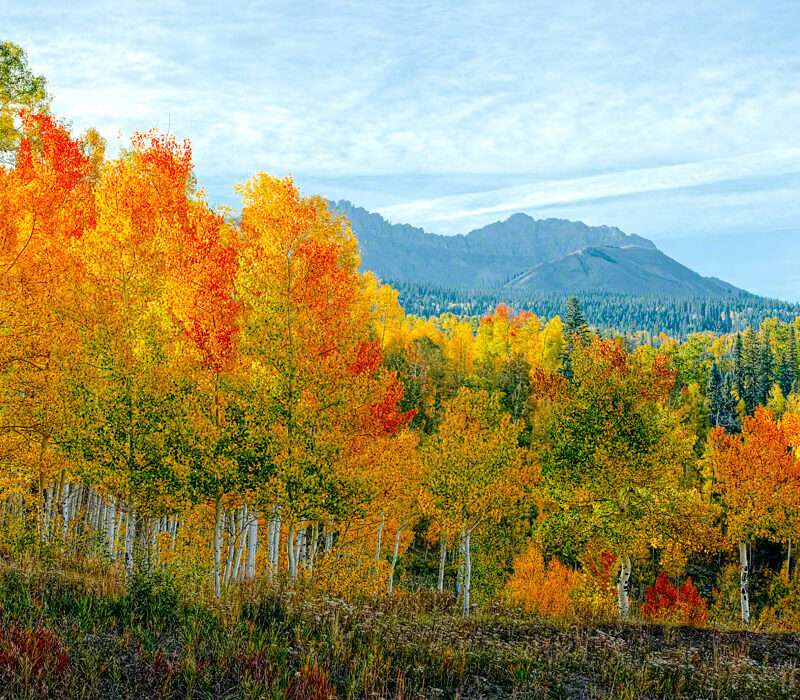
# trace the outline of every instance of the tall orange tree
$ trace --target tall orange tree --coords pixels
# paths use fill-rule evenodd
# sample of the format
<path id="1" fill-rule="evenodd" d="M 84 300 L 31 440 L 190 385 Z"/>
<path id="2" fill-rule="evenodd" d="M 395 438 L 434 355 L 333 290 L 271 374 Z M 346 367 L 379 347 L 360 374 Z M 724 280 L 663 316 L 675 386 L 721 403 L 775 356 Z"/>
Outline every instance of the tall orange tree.
<path id="1" fill-rule="evenodd" d="M 85 274 L 76 311 L 80 316 L 82 361 L 70 375 L 72 419 L 66 442 L 72 456 L 81 465 L 86 480 L 99 485 L 113 507 L 125 513 L 125 561 L 131 568 L 138 522 L 174 510 L 182 501 L 186 477 L 180 461 L 169 441 L 182 423 L 182 397 L 185 392 L 185 379 L 176 371 L 177 345 L 182 336 L 180 321 L 172 310 L 172 250 L 178 245 L 190 211 L 187 196 L 192 157 L 188 143 L 179 144 L 172 138 L 152 133 L 134 136 L 132 149 L 104 167 L 95 195 L 97 216 L 95 224 L 86 228 L 77 249 Z"/>
<path id="2" fill-rule="evenodd" d="M 201 194 L 187 201 L 184 216 L 173 224 L 174 232 L 168 242 L 167 272 L 169 276 L 171 308 L 183 326 L 183 343 L 179 345 L 183 377 L 190 389 L 184 392 L 184 411 L 190 418 L 184 425 L 182 432 L 185 439 L 173 445 L 190 466 L 190 479 L 195 497 L 212 500 L 215 509 L 213 549 L 215 596 L 221 594 L 222 498 L 231 493 L 242 494 L 245 485 L 240 477 L 236 456 L 231 440 L 237 430 L 230 425 L 231 417 L 227 400 L 233 390 L 229 378 L 236 366 L 240 304 L 235 295 L 234 280 L 238 267 L 237 248 L 238 236 L 235 228 L 227 224 L 219 213 L 212 211 Z"/>
<path id="3" fill-rule="evenodd" d="M 265 427 L 275 451 L 268 488 L 262 489 L 264 505 L 280 513 L 280 521 L 288 523 L 287 550 L 290 574 L 297 574 L 298 557 L 306 528 L 313 534 L 306 551 L 315 551 L 320 522 L 331 530 L 339 520 L 355 517 L 368 486 L 353 457 L 371 438 L 396 432 L 408 419 L 396 409 L 401 390 L 393 376 L 382 369 L 380 343 L 370 340 L 371 303 L 358 270 L 357 243 L 345 221 L 330 211 L 323 198 L 302 198 L 292 180 L 258 174 L 237 189 L 243 198 L 241 260 L 235 286 L 243 305 L 242 350 L 248 371 L 260 389 L 261 401 L 271 406 L 275 422 Z M 264 410 L 254 404 L 249 410 Z"/>
<path id="4" fill-rule="evenodd" d="M 71 137 L 67 129 L 50 116 L 26 113 L 21 114 L 22 136 L 13 169 L 0 168 L 0 384 L 0 449 L 4 463 L 8 464 L 7 484 L 38 494 L 41 531 L 47 531 L 47 512 L 59 509 L 65 476 L 62 466 L 57 488 L 49 486 L 59 462 L 51 448 L 62 423 L 59 387 L 63 368 L 75 344 L 75 327 L 71 312 L 82 269 L 74 253 L 75 244 L 94 219 L 90 159 L 85 155 L 82 142 Z M 45 508 L 45 491 L 51 508 Z"/>
<path id="5" fill-rule="evenodd" d="M 708 439 L 708 458 L 715 481 L 714 488 L 721 497 L 725 510 L 726 534 L 738 546 L 740 561 L 740 598 L 742 621 L 748 625 L 750 618 L 748 580 L 749 576 L 748 545 L 756 537 L 785 542 L 797 536 L 800 513 L 800 462 L 796 451 L 800 443 L 800 416 L 786 413 L 781 420 L 775 420 L 769 409 L 758 407 L 754 415 L 744 419 L 741 434 L 726 434 L 723 427 L 713 428 Z"/>

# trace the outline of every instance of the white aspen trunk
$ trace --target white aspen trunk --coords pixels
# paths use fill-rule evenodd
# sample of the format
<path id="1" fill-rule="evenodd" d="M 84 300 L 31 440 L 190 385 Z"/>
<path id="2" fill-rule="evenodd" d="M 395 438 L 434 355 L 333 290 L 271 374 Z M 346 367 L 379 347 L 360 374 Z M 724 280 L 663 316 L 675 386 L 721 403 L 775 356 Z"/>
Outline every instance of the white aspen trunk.
<path id="1" fill-rule="evenodd" d="M 243 555 L 247 542 L 247 537 L 249 533 L 248 516 L 248 507 L 245 505 L 242 510 L 240 522 L 240 530 L 238 550 L 236 556 L 232 577 L 233 580 L 239 580 Z"/>
<path id="2" fill-rule="evenodd" d="M 470 613 L 470 599 L 471 577 L 471 554 L 470 549 L 471 531 L 464 536 L 463 552 L 464 550 L 464 575 L 463 598 L 463 608 L 465 617 L 468 617 Z"/>
<path id="3" fill-rule="evenodd" d="M 618 599 L 618 616 L 620 620 L 627 620 L 629 615 L 629 584 L 632 568 L 630 557 L 627 553 L 620 556 L 621 564 L 620 573 L 617 585 Z"/>
<path id="4" fill-rule="evenodd" d="M 136 521 L 134 511 L 129 501 L 126 505 L 126 518 L 125 541 L 125 566 L 128 573 L 132 572 L 134 567 L 134 549 L 136 526 Z"/>
<path id="5" fill-rule="evenodd" d="M 98 504 L 96 499 L 93 485 L 89 485 L 86 489 L 87 494 L 86 498 L 85 523 L 85 529 L 93 531 L 97 529 L 97 516 Z"/>
<path id="6" fill-rule="evenodd" d="M 215 520 L 213 540 L 213 544 L 214 592 L 215 597 L 219 598 L 221 594 L 221 574 L 220 570 L 221 558 L 222 520 L 223 514 L 219 497 L 215 501 Z"/>
<path id="7" fill-rule="evenodd" d="M 115 521 L 116 517 L 115 506 L 115 500 L 113 496 L 109 496 L 106 511 L 106 519 L 105 523 L 106 537 L 106 545 L 109 554 L 113 559 L 115 542 Z"/>
<path id="8" fill-rule="evenodd" d="M 177 535 L 179 523 L 177 514 L 171 518 L 171 528 L 170 532 L 171 538 L 170 548 L 172 552 L 175 552 L 176 546 Z"/>
<path id="9" fill-rule="evenodd" d="M 104 539 L 108 542 L 107 523 L 107 516 L 108 508 L 105 500 L 101 500 L 99 493 L 97 494 L 98 510 L 96 528 L 99 532 L 102 528 Z"/>
<path id="10" fill-rule="evenodd" d="M 47 492 L 45 510 L 43 520 L 43 539 L 45 542 L 49 541 L 49 536 L 50 522 L 52 515 L 52 510 L 53 494 L 55 490 L 55 486 L 52 486 L 46 489 Z"/>
<path id="11" fill-rule="evenodd" d="M 275 522 L 271 517 L 267 525 L 267 550 L 268 572 L 271 577 L 275 573 L 272 566 L 273 560 L 274 535 L 275 527 Z"/>
<path id="12" fill-rule="evenodd" d="M 440 552 L 439 567 L 437 588 L 439 593 L 443 593 L 444 589 L 445 569 L 446 565 L 447 549 L 446 537 L 443 532 L 440 531 L 439 542 L 440 540 Z"/>
<path id="13" fill-rule="evenodd" d="M 464 536 L 463 533 L 459 545 L 459 553 L 461 558 L 459 562 L 459 565 L 456 577 L 455 587 L 457 595 L 461 595 L 463 589 L 464 577 L 465 557 Z"/>
<path id="14" fill-rule="evenodd" d="M 377 538 L 377 543 L 375 559 L 377 562 L 380 558 L 382 541 L 382 536 L 384 528 L 385 520 L 385 514 L 383 508 L 381 511 L 380 521 Z"/>
<path id="15" fill-rule="evenodd" d="M 124 502 L 123 501 L 120 508 L 117 508 L 113 526 L 113 541 L 115 544 L 115 551 L 113 555 L 115 559 L 124 554 L 124 542 L 120 542 L 124 511 L 123 512 Z"/>
<path id="16" fill-rule="evenodd" d="M 224 578 L 224 582 L 227 586 L 231 581 L 232 569 L 237 548 L 239 529 L 237 520 L 236 510 L 228 513 L 226 529 L 228 533 L 226 559 Z"/>
<path id="17" fill-rule="evenodd" d="M 303 551 L 305 544 L 305 527 L 298 530 L 296 537 L 294 560 L 294 577 L 296 578 L 299 573 L 299 564 L 302 559 L 301 554 Z"/>
<path id="18" fill-rule="evenodd" d="M 392 596 L 395 569 L 398 557 L 400 538 L 402 530 L 406 522 L 402 522 L 398 527 L 395 539 L 392 562 L 391 564 L 388 588 L 388 594 Z"/>
<path id="19" fill-rule="evenodd" d="M 242 533 L 238 548 L 232 573 L 232 580 L 242 580 L 243 568 L 242 564 L 244 560 L 244 554 L 250 529 L 246 528 Z"/>
<path id="20" fill-rule="evenodd" d="M 312 527 L 312 532 L 310 545 L 308 548 L 309 551 L 307 564 L 309 572 L 313 572 L 318 545 L 319 533 L 319 525 L 316 521 Z"/>
<path id="21" fill-rule="evenodd" d="M 62 491 L 62 511 L 63 515 L 62 522 L 62 534 L 64 541 L 66 541 L 70 518 L 70 507 L 72 502 L 70 496 L 70 482 L 66 479 Z"/>
<path id="22" fill-rule="evenodd" d="M 330 529 L 326 530 L 325 535 L 325 555 L 330 554 L 331 550 L 332 551 L 334 539 L 334 533 L 332 528 L 333 526 L 331 521 Z"/>
<path id="23" fill-rule="evenodd" d="M 148 566 L 154 566 L 160 564 L 160 549 L 158 545 L 158 535 L 161 531 L 162 518 L 152 519 L 150 526 L 150 531 L 149 544 L 150 552 L 148 552 Z"/>
<path id="24" fill-rule="evenodd" d="M 740 597 L 742 624 L 749 625 L 750 616 L 749 605 L 748 583 L 749 569 L 747 546 L 745 543 L 739 542 L 740 571 Z"/>
<path id="25" fill-rule="evenodd" d="M 272 555 L 270 562 L 271 573 L 274 575 L 278 574 L 280 555 L 280 539 L 282 526 L 282 522 L 280 518 L 278 518 L 273 521 L 273 532 L 272 537 L 273 541 L 272 548 Z"/>
<path id="26" fill-rule="evenodd" d="M 256 564 L 256 558 L 258 543 L 258 513 L 254 508 L 249 525 L 249 532 L 247 554 L 246 577 L 251 580 L 255 578 Z"/>
<path id="27" fill-rule="evenodd" d="M 291 523 L 287 535 L 287 561 L 289 577 L 293 581 L 296 577 L 297 573 L 295 559 L 295 525 Z"/>

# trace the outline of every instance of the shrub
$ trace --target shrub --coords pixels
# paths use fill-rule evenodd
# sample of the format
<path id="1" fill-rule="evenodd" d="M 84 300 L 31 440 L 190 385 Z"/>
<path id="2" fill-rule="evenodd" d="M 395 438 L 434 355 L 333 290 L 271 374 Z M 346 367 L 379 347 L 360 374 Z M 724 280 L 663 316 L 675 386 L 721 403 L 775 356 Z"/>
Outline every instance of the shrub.
<path id="1" fill-rule="evenodd" d="M 658 576 L 654 587 L 648 587 L 645 594 L 645 602 L 640 611 L 641 616 L 646 620 L 653 622 L 671 622 L 694 626 L 699 626 L 705 624 L 708 618 L 707 601 L 699 596 L 690 577 L 677 589 L 669 580 L 665 572 L 661 572 Z"/>
<path id="2" fill-rule="evenodd" d="M 516 558 L 513 574 L 506 585 L 506 591 L 511 601 L 522 606 L 526 613 L 558 618 L 568 617 L 574 613 L 572 594 L 579 584 L 580 578 L 578 573 L 554 558 L 545 565 L 542 553 L 535 545 L 531 545 L 526 553 Z"/>
<path id="3" fill-rule="evenodd" d="M 15 692 L 21 687 L 31 690 L 35 689 L 44 696 L 55 691 L 55 686 L 65 680 L 69 655 L 59 639 L 53 631 L 41 626 L 31 629 L 24 629 L 11 622 L 0 627 L 0 673 L 11 686 L 4 689 L 12 692 L 12 697 L 16 697 Z"/>
<path id="4" fill-rule="evenodd" d="M 800 632 L 800 576 L 796 575 L 791 580 L 785 566 L 784 570 L 775 576 L 769 588 L 770 598 L 775 604 L 766 607 L 759 618 L 759 628 L 793 632 Z"/>
<path id="5" fill-rule="evenodd" d="M 156 571 L 137 571 L 129 578 L 125 603 L 132 623 L 136 624 L 170 626 L 177 623 L 181 609 L 181 602 L 179 592 L 168 574 Z"/>

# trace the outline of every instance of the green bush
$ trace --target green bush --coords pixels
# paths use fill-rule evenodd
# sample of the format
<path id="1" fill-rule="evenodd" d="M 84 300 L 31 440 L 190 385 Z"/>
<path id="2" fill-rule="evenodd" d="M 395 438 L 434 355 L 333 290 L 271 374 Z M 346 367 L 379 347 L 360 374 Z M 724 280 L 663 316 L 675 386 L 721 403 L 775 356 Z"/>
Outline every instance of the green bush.
<path id="1" fill-rule="evenodd" d="M 172 627 L 178 623 L 184 608 L 179 591 L 170 575 L 164 572 L 156 571 L 137 570 L 129 577 L 126 588 L 125 605 L 131 624 L 147 626 Z"/>

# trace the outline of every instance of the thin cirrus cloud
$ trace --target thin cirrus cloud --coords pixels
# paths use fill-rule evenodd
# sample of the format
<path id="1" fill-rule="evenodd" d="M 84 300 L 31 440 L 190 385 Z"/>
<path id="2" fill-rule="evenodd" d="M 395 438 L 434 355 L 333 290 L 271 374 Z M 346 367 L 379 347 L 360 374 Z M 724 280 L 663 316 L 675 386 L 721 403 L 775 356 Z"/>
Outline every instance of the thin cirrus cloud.
<path id="1" fill-rule="evenodd" d="M 536 210 L 543 207 L 657 191 L 702 186 L 722 182 L 800 172 L 800 148 L 772 150 L 700 162 L 631 170 L 572 179 L 531 183 L 522 185 L 380 207 L 376 210 L 388 219 L 398 221 L 421 221 L 434 227 L 441 222 L 499 215 L 508 212 Z"/>
<path id="2" fill-rule="evenodd" d="M 259 170 L 278 175 L 292 173 L 305 192 L 346 199 L 391 218 L 442 233 L 460 233 L 520 209 L 536 216 L 556 215 L 619 226 L 661 242 L 680 231 L 697 239 L 763 233 L 796 227 L 800 185 L 795 177 L 800 133 L 800 63 L 797 59 L 800 11 L 796 0 L 731 3 L 726 0 L 619 0 L 573 0 L 563 3 L 532 3 L 526 0 L 431 2 L 427 0 L 318 0 L 312 3 L 252 0 L 224 4 L 210 0 L 87 0 L 77 3 L 29 0 L 5 3 L 0 38 L 22 44 L 35 71 L 45 74 L 54 96 L 53 111 L 72 121 L 77 132 L 95 126 L 111 142 L 110 154 L 135 131 L 157 127 L 191 140 L 198 177 L 213 201 L 237 206 L 231 187 Z M 725 269 L 738 270 L 732 282 L 756 291 L 771 290 L 776 275 L 741 266 L 723 244 L 717 260 L 681 258 L 699 271 L 725 276 Z M 800 299 L 800 283 L 791 282 L 791 295 Z"/>

